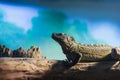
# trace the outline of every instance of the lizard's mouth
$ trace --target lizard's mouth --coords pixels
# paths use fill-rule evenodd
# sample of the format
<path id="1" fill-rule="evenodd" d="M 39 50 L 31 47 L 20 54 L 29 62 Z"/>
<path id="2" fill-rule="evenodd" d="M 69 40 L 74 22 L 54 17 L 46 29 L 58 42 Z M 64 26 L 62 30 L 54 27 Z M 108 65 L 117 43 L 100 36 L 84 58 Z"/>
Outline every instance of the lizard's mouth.
<path id="1" fill-rule="evenodd" d="M 59 42 L 63 41 L 61 36 L 58 35 L 60 34 L 54 33 L 51 35 L 52 39 L 54 39 L 56 42 L 61 43 Z"/>
<path id="2" fill-rule="evenodd" d="M 51 39 L 55 39 L 53 40 L 58 41 L 57 34 L 55 33 L 53 33 L 51 37 L 53 38 Z"/>
<path id="3" fill-rule="evenodd" d="M 51 37 L 54 39 L 56 35 L 56 33 L 53 33 Z"/>

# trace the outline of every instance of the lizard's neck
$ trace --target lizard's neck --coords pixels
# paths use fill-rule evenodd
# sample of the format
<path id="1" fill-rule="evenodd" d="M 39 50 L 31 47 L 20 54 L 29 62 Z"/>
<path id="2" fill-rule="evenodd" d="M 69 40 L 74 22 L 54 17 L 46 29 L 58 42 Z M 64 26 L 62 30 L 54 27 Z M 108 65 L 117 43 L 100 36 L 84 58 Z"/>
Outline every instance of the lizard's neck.
<path id="1" fill-rule="evenodd" d="M 64 54 L 66 54 L 70 52 L 72 47 L 76 44 L 75 42 L 69 43 L 69 42 L 65 44 L 60 44 L 62 48 Z"/>

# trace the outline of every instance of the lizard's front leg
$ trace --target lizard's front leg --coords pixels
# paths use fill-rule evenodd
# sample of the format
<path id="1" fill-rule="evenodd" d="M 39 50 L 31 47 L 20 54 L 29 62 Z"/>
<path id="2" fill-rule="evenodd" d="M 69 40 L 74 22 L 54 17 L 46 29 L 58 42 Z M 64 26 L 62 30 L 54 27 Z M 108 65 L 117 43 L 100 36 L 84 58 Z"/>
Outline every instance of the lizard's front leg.
<path id="1" fill-rule="evenodd" d="M 111 55 L 113 59 L 118 60 L 120 61 L 120 47 L 115 47 L 117 48 L 113 48 L 112 51 Z"/>
<path id="2" fill-rule="evenodd" d="M 76 52 L 71 52 L 73 53 L 66 54 L 67 59 L 66 62 L 67 66 L 71 67 L 72 66 L 73 66 L 78 63 L 81 59 L 82 57 L 82 53 Z"/>

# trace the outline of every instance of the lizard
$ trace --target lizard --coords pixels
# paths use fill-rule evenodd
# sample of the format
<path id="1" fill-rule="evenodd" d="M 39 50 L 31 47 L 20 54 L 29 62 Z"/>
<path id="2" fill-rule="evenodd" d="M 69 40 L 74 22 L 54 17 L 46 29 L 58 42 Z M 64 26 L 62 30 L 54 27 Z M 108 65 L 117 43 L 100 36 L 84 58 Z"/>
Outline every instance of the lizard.
<path id="1" fill-rule="evenodd" d="M 53 39 L 60 44 L 61 47 L 63 52 L 66 56 L 67 59 L 65 60 L 64 61 L 67 66 L 73 66 L 78 63 L 80 62 L 95 61 L 106 61 L 115 60 L 119 60 L 120 56 L 120 48 L 118 47 L 113 47 L 109 45 L 103 44 L 85 44 L 77 43 L 74 38 L 64 33 L 52 33 L 52 37 L 51 35 L 52 39 Z"/>

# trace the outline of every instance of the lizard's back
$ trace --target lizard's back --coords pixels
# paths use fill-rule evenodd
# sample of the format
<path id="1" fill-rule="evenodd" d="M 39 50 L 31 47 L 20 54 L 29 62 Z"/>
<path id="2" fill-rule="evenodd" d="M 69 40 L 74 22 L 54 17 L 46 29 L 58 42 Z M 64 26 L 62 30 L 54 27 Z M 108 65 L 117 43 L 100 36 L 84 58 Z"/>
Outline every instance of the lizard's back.
<path id="1" fill-rule="evenodd" d="M 100 45 L 96 46 L 92 45 L 94 46 L 84 45 L 80 45 L 79 43 L 77 51 L 78 50 L 81 54 L 82 52 L 82 56 L 81 61 L 98 61 L 107 60 L 111 60 L 111 55 L 110 55 L 112 52 L 112 47 L 110 46 L 106 46 L 102 45 L 104 46 L 98 46 Z"/>

